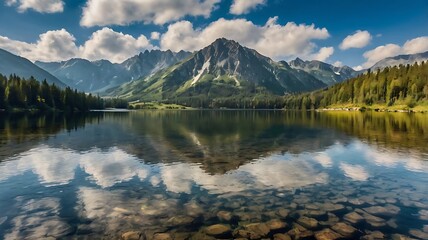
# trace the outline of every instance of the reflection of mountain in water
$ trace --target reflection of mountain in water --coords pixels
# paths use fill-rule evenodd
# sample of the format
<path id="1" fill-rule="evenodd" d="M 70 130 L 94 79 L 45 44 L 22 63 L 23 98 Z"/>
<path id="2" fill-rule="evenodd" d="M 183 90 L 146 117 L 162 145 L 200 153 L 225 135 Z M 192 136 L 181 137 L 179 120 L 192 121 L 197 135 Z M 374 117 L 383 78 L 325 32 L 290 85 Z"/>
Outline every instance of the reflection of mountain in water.
<path id="1" fill-rule="evenodd" d="M 386 147 L 420 150 L 427 151 L 426 147 L 423 143 L 428 141 L 428 131 L 425 115 L 349 112 L 345 113 L 332 113 L 265 111 L 143 111 L 130 113 L 105 113 L 70 119 L 63 116 L 43 116 L 3 118 L 0 122 L 1 133 L 0 150 L 9 156 L 24 152 L 40 144 L 55 148 L 66 148 L 80 152 L 89 151 L 95 148 L 106 151 L 114 146 L 148 163 L 195 163 L 211 174 L 225 173 L 248 162 L 277 153 L 296 153 L 321 151 L 341 140 L 346 144 L 350 139 L 339 132 L 344 132 Z M 331 131 L 332 127 L 341 131 Z M 60 131 L 65 128 L 69 131 Z"/>

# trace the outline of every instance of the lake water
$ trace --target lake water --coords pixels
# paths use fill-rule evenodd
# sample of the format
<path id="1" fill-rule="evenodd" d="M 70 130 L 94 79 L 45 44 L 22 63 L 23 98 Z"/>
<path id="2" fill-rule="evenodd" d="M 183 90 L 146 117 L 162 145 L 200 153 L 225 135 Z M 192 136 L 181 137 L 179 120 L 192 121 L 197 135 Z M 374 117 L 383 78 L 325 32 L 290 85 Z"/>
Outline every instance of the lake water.
<path id="1" fill-rule="evenodd" d="M 217 238 L 268 239 L 402 239 L 428 239 L 428 115 L 399 113 L 246 111 L 141 111 L 114 113 L 93 113 L 82 116 L 42 115 L 24 115 L 0 116 L 0 239 L 121 239 L 213 239 Z"/>

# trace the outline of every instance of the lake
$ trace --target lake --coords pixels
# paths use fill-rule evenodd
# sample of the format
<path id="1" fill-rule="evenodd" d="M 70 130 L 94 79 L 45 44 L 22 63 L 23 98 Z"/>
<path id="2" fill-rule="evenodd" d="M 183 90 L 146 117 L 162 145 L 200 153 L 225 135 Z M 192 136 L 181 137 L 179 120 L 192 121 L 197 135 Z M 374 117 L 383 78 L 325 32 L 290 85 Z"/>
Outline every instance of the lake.
<path id="1" fill-rule="evenodd" d="M 133 112 L 103 112 L 69 116 L 59 114 L 43 115 L 0 115 L 0 239 L 7 239 L 176 239 L 337 239 L 428 239 L 428 114 L 360 112 L 217 111 L 204 110 L 174 111 L 147 111 Z"/>

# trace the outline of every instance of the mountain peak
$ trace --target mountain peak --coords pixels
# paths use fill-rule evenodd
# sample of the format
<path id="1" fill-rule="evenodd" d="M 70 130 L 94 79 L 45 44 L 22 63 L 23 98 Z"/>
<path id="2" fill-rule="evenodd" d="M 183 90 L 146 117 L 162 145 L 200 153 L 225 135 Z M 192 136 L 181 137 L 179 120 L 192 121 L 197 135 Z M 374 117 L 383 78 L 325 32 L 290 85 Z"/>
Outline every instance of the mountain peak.
<path id="1" fill-rule="evenodd" d="M 231 40 L 224 38 L 219 38 L 215 40 L 210 46 L 226 46 L 230 47 L 233 46 L 238 47 L 242 46 L 237 42 L 233 40 Z"/>

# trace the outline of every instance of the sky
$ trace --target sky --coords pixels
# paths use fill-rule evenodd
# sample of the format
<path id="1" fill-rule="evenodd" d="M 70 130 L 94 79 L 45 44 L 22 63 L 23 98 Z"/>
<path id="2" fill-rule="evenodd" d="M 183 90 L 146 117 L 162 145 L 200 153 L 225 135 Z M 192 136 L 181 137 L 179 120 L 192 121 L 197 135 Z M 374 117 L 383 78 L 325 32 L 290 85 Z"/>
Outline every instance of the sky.
<path id="1" fill-rule="evenodd" d="M 275 60 L 291 60 L 297 57 L 307 60 L 320 60 L 336 65 L 347 65 L 357 69 L 367 68 L 384 58 L 404 54 L 410 54 L 428 51 L 428 0 L 357 0 L 216 0 L 0 0 L 0 48 L 35 61 L 51 62 L 79 58 L 94 60 L 106 59 L 118 63 L 145 50 L 157 49 L 178 51 L 182 50 L 193 51 L 201 49 L 220 37 L 234 40 Z"/>

